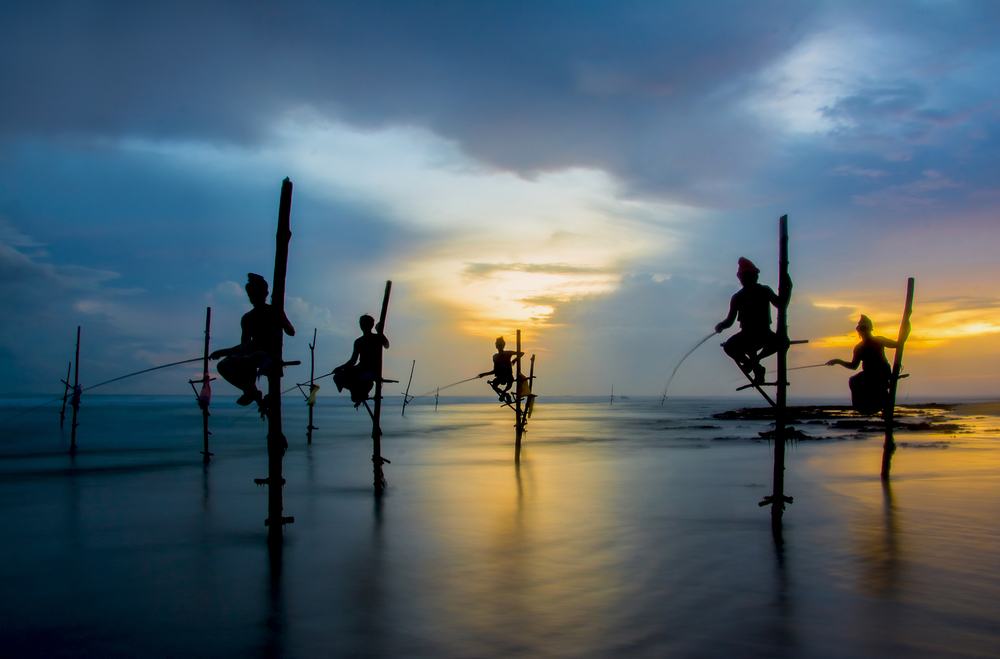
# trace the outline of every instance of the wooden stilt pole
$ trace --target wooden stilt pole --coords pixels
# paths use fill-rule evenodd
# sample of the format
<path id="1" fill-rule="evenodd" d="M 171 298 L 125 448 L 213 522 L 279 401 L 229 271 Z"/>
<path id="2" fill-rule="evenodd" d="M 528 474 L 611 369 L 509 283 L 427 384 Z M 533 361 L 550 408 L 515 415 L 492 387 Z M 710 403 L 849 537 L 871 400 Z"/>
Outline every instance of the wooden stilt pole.
<path id="1" fill-rule="evenodd" d="M 202 412 L 203 430 L 203 460 L 205 464 L 209 463 L 212 455 L 209 449 L 209 424 L 210 384 L 211 378 L 209 368 L 211 317 L 211 307 L 206 307 L 206 315 L 204 337 L 203 366 L 202 389 L 199 393 L 198 402 Z"/>
<path id="2" fill-rule="evenodd" d="M 885 437 L 881 465 L 881 477 L 885 482 L 890 478 L 891 462 L 892 456 L 896 449 L 894 438 L 894 411 L 898 382 L 901 373 L 903 349 L 907 337 L 912 308 L 915 280 L 911 276 L 907 281 L 907 287 L 903 318 L 900 326 L 889 385 L 888 401 L 883 413 L 885 429 Z"/>
<path id="3" fill-rule="evenodd" d="M 373 465 L 374 489 L 376 496 L 380 496 L 383 492 L 386 485 L 382 467 L 383 463 L 388 462 L 381 455 L 381 438 L 380 415 L 381 411 L 383 375 L 382 371 L 383 357 L 383 352 L 381 340 L 385 333 L 387 313 L 391 290 L 392 281 L 387 281 L 384 292 L 379 321 L 376 327 L 376 332 L 380 340 L 377 362 L 377 377 L 375 383 L 375 393 L 372 416 L 373 427 L 372 431 L 373 449 L 372 459 Z"/>
<path id="4" fill-rule="evenodd" d="M 313 430 L 317 429 L 313 423 L 314 415 L 315 397 L 314 385 L 315 377 L 315 363 L 314 354 L 316 342 L 317 330 L 318 329 L 314 328 L 313 341 L 309 344 L 310 354 L 310 381 L 309 394 L 307 398 L 308 413 L 307 436 L 307 444 L 312 444 L 312 438 Z"/>
<path id="5" fill-rule="evenodd" d="M 81 327 L 78 325 L 76 335 L 76 342 L 74 364 L 74 382 L 71 402 L 72 410 L 70 454 L 76 453 L 76 439 L 78 423 L 78 414 L 81 401 L 81 396 L 82 392 L 79 383 L 79 365 L 80 355 Z"/>
<path id="6" fill-rule="evenodd" d="M 278 328 L 276 337 L 277 343 L 277 353 L 274 358 L 274 363 L 268 374 L 267 416 L 268 422 L 267 449 L 268 455 L 268 516 L 265 522 L 269 530 L 269 539 L 280 541 L 283 535 L 283 525 L 294 521 L 293 517 L 283 516 L 283 458 L 287 445 L 282 426 L 281 383 L 283 368 L 283 331 Z M 282 181 L 276 237 L 276 246 L 271 304 L 274 316 L 278 323 L 283 322 L 289 242 L 291 238 L 290 223 L 291 200 L 293 187 L 290 179 L 286 178 Z"/>
<path id="7" fill-rule="evenodd" d="M 780 346 L 777 355 L 777 390 L 774 408 L 775 418 L 773 481 L 773 493 L 762 501 L 760 505 L 771 505 L 772 531 L 776 539 L 781 539 L 781 526 L 783 513 L 786 503 L 792 503 L 793 499 L 784 494 L 784 482 L 786 434 L 787 374 L 787 354 L 789 346 L 787 319 L 787 310 L 790 299 L 790 291 L 788 287 L 788 247 L 787 214 L 779 219 L 779 297 L 781 301 L 777 315 L 777 338 Z"/>
<path id="8" fill-rule="evenodd" d="M 410 400 L 409 393 L 410 388 L 415 367 L 415 360 L 413 360 L 411 366 L 411 370 L 406 388 L 404 395 L 402 406 L 401 416 L 405 416 L 405 409 Z"/>
<path id="9" fill-rule="evenodd" d="M 60 415 L 60 429 L 64 428 L 67 401 L 69 397 L 71 386 L 69 382 L 72 370 L 72 361 L 69 361 L 67 368 L 67 375 L 63 381 L 64 385 L 64 393 Z"/>
<path id="10" fill-rule="evenodd" d="M 435 411 L 437 411 L 439 402 L 439 387 L 436 391 L 435 396 Z"/>
<path id="11" fill-rule="evenodd" d="M 520 392 L 522 373 L 520 353 L 521 353 L 521 329 L 516 330 L 516 372 L 514 388 L 515 392 L 515 462 L 519 464 L 521 449 L 523 430 L 523 422 L 521 400 Z"/>
<path id="12" fill-rule="evenodd" d="M 609 406 L 613 406 L 614 398 L 614 387 L 612 383 L 611 390 L 611 394 L 610 399 Z"/>

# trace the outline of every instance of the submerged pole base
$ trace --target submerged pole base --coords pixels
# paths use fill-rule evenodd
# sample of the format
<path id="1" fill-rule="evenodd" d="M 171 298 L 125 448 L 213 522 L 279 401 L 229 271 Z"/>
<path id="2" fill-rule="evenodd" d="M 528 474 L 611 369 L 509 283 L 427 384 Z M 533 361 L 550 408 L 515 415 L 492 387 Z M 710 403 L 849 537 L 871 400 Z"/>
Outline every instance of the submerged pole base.
<path id="1" fill-rule="evenodd" d="M 294 516 L 283 516 L 279 519 L 281 520 L 281 525 L 290 524 L 295 522 Z M 271 525 L 271 519 L 269 518 L 264 521 L 264 525 L 268 527 L 272 526 Z"/>

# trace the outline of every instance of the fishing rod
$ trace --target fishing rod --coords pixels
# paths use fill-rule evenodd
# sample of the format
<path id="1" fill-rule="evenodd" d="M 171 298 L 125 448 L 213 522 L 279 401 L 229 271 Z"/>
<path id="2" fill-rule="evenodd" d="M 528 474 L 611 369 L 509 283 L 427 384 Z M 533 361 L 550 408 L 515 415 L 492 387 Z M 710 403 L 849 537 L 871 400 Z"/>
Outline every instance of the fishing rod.
<path id="1" fill-rule="evenodd" d="M 439 391 L 447 389 L 475 380 L 480 379 L 479 375 L 461 380 L 444 386 L 438 387 L 422 394 L 411 396 L 411 398 L 422 397 L 427 397 Z"/>
<path id="2" fill-rule="evenodd" d="M 160 369 L 203 360 L 203 357 L 198 357 L 144 369 L 139 371 L 121 376 L 81 389 L 81 392 L 134 376 Z M 64 393 L 52 398 L 52 399 L 34 406 L 21 410 L 5 419 L 7 420 L 13 420 L 30 412 L 46 406 L 63 398 Z"/>
<path id="3" fill-rule="evenodd" d="M 660 404 L 662 406 L 667 398 L 669 388 L 680 367 L 687 358 L 698 348 L 718 333 L 714 331 L 699 341 L 683 355 L 674 368 L 668 380 L 663 393 Z"/>
<path id="4" fill-rule="evenodd" d="M 820 363 L 800 366 L 792 367 L 785 369 L 789 371 L 798 370 L 809 369 L 821 367 L 830 365 L 826 362 Z M 767 372 L 771 373 L 776 372 L 776 368 Z"/>
<path id="5" fill-rule="evenodd" d="M 174 366 L 201 361 L 205 358 L 197 357 L 189 359 L 169 363 L 153 367 L 130 373 L 114 378 L 83 388 L 81 391 L 88 391 L 101 386 L 142 374 Z"/>

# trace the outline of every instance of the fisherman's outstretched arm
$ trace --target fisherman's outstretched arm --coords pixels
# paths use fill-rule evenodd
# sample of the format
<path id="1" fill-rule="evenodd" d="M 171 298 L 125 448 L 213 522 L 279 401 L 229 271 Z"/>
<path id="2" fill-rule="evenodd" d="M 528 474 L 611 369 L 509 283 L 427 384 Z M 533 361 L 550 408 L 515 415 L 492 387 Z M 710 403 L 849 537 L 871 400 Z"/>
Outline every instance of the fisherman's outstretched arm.
<path id="1" fill-rule="evenodd" d="M 736 296 L 734 295 L 731 299 L 729 311 L 727 317 L 716 325 L 715 328 L 716 333 L 720 333 L 725 329 L 733 325 L 737 315 Z"/>
<path id="2" fill-rule="evenodd" d="M 856 347 L 854 351 L 852 361 L 848 362 L 840 359 L 832 359 L 825 363 L 829 366 L 836 365 L 840 365 L 852 370 L 856 370 L 861 363 L 860 352 L 860 347 Z"/>
<path id="3" fill-rule="evenodd" d="M 895 349 L 899 347 L 899 342 L 896 340 L 887 337 L 879 336 L 875 338 L 881 345 L 887 348 Z"/>
<path id="4" fill-rule="evenodd" d="M 233 354 L 243 352 L 249 345 L 251 338 L 251 334 L 248 321 L 245 316 L 241 320 L 241 343 L 235 346 L 228 348 L 220 349 L 213 352 L 208 357 L 214 360 L 223 358 Z"/>
<path id="5" fill-rule="evenodd" d="M 335 371 L 340 370 L 353 365 L 356 363 L 360 356 L 360 345 L 359 347 L 360 338 L 354 342 L 354 348 L 351 357 L 344 363 L 334 369 Z"/>
<path id="6" fill-rule="evenodd" d="M 286 334 L 290 336 L 295 336 L 295 331 L 294 327 L 291 323 L 285 314 L 283 321 L 283 329 Z"/>

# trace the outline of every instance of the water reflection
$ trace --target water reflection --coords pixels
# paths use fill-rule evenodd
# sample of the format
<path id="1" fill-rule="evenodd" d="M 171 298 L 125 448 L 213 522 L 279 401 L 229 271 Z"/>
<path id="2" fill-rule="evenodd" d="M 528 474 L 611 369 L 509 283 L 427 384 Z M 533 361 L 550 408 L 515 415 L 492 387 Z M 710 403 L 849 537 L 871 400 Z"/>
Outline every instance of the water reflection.
<path id="1" fill-rule="evenodd" d="M 286 616 L 282 583 L 282 574 L 284 559 L 284 542 L 280 539 L 269 538 L 267 542 L 267 553 L 268 563 L 266 592 L 267 596 L 267 606 L 263 629 L 264 633 L 260 655 L 267 658 L 283 656 L 284 640 L 286 624 Z"/>

